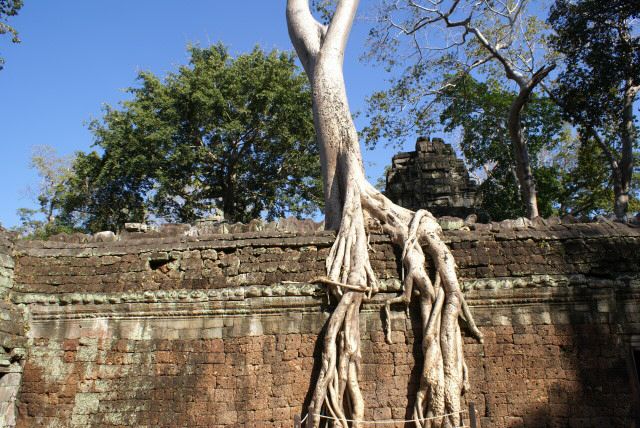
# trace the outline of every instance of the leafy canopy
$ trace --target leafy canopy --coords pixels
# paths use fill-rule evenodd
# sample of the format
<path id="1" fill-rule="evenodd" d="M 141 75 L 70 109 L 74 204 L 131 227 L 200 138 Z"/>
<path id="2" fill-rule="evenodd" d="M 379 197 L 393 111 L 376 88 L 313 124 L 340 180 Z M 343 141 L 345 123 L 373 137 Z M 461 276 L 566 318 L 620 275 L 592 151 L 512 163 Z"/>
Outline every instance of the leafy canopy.
<path id="1" fill-rule="evenodd" d="M 73 228 L 59 222 L 57 217 L 61 208 L 60 203 L 64 198 L 64 194 L 67 190 L 66 184 L 72 175 L 71 166 L 72 158 L 58 156 L 54 148 L 47 145 L 33 146 L 31 160 L 31 168 L 36 170 L 39 177 L 38 189 L 28 189 L 28 194 L 36 199 L 39 205 L 39 209 L 21 208 L 17 210 L 20 221 L 20 225 L 13 229 L 23 236 L 39 238 L 45 238 L 53 234 L 64 232 L 71 232 Z"/>
<path id="2" fill-rule="evenodd" d="M 23 5 L 23 0 L 0 0 L 0 35 L 9 34 L 13 43 L 19 43 L 20 41 L 17 30 L 8 24 L 8 18 L 11 17 L 16 16 Z M 2 57 L 0 57 L 0 71 L 3 67 L 4 61 Z"/>
<path id="3" fill-rule="evenodd" d="M 568 116 L 580 124 L 587 124 L 597 129 L 606 128 L 613 117 L 619 116 L 623 99 L 625 85 L 640 85 L 640 26 L 637 22 L 640 18 L 640 1 L 614 0 L 606 2 L 598 0 L 583 0 L 579 1 L 557 0 L 551 9 L 549 20 L 555 31 L 555 35 L 550 39 L 553 47 L 561 54 L 564 68 L 558 79 L 555 95 L 562 100 L 563 108 Z"/>
<path id="4" fill-rule="evenodd" d="M 538 85 L 522 114 L 522 128 L 527 146 L 538 193 L 538 203 L 541 215 L 561 214 L 590 215 L 612 211 L 613 184 L 602 148 L 595 149 L 589 133 L 582 125 L 572 129 L 564 120 L 575 126 L 583 118 L 590 126 L 597 125 L 602 138 L 606 137 L 612 153 L 619 153 L 620 107 L 624 78 L 638 72 L 639 49 L 637 44 L 640 3 L 618 0 L 612 2 L 559 0 L 551 10 L 552 17 L 547 24 L 539 18 L 547 13 L 547 2 L 437 1 L 383 0 L 378 10 L 377 22 L 370 32 L 370 50 L 368 57 L 385 65 L 392 77 L 388 88 L 374 93 L 370 98 L 367 116 L 370 122 L 363 134 L 368 146 L 375 146 L 379 141 L 403 142 L 412 134 L 421 135 L 440 130 L 447 132 L 461 131 L 461 147 L 468 163 L 486 177 L 480 188 L 484 209 L 494 220 L 524 215 L 525 209 L 519 200 L 512 149 L 507 128 L 507 119 L 517 86 L 510 79 L 505 63 L 518 74 L 529 79 L 543 65 L 551 64 L 560 58 L 565 65 L 551 97 L 546 88 Z M 621 37 L 625 25 L 634 27 L 627 37 Z M 490 54 L 487 45 L 493 46 L 498 54 Z M 632 191 L 631 210 L 636 202 Z M 551 29 L 556 31 L 556 37 L 549 37 Z M 635 177 L 631 189 L 638 189 Z M 481 42 L 480 32 L 487 42 Z M 557 82 L 546 82 L 553 87 Z"/>
<path id="5" fill-rule="evenodd" d="M 322 201 L 318 150 L 315 139 L 308 81 L 299 72 L 291 54 L 275 51 L 266 53 L 257 47 L 250 53 L 232 57 L 225 46 L 219 44 L 208 48 L 189 47 L 190 63 L 162 79 L 147 71 L 138 74 L 140 85 L 129 89 L 132 99 L 115 108 L 107 107 L 103 118 L 90 124 L 99 150 L 87 154 L 79 153 L 74 163 L 75 176 L 69 181 L 70 191 L 64 202 L 66 222 L 80 224 L 91 230 L 116 230 L 128 221 L 144 221 L 150 217 L 175 222 L 191 222 L 221 208 L 229 221 L 245 221 L 262 216 L 272 218 L 290 213 L 300 215 L 314 211 Z"/>
<path id="6" fill-rule="evenodd" d="M 640 147 L 637 129 L 637 118 L 632 115 L 637 106 L 637 94 L 640 89 L 640 1 L 614 0 L 607 2 L 595 0 L 583 0 L 577 1 L 557 0 L 551 10 L 549 22 L 557 33 L 551 38 L 551 45 L 559 52 L 563 68 L 553 92 L 563 110 L 563 116 L 578 127 L 581 147 L 577 159 L 601 159 L 601 165 L 610 164 L 607 188 L 629 186 L 630 205 L 627 210 L 633 212 L 638 210 L 638 177 L 640 169 L 631 167 Z M 584 175 L 584 181 L 592 182 L 594 176 L 603 176 L 592 168 L 590 172 Z M 601 200 L 602 191 L 590 195 L 581 195 L 584 200 Z"/>
<path id="7" fill-rule="evenodd" d="M 492 79 L 482 82 L 465 73 L 450 78 L 452 84 L 437 97 L 437 102 L 443 106 L 439 118 L 445 132 L 461 131 L 460 147 L 471 168 L 486 170 L 486 179 L 480 186 L 482 204 L 481 208 L 493 219 L 515 218 L 525 214 L 518 190 L 514 167 L 515 163 L 508 130 L 508 119 L 506 114 L 516 94 Z M 554 203 L 560 185 L 551 173 L 543 155 L 553 149 L 563 137 L 561 120 L 557 107 L 547 98 L 533 96 L 527 105 L 522 119 L 523 131 L 529 146 L 532 167 L 538 186 L 539 207 L 542 215 L 547 216 L 552 215 Z"/>
<path id="8" fill-rule="evenodd" d="M 487 0 L 473 1 L 444 0 L 440 1 L 382 0 L 376 9 L 376 20 L 369 33 L 367 59 L 382 64 L 389 73 L 389 87 L 375 92 L 369 97 L 366 115 L 371 124 L 362 131 L 365 141 L 371 147 L 382 141 L 398 142 L 414 135 L 425 135 L 439 128 L 440 104 L 437 98 L 453 85 L 460 75 L 468 74 L 477 80 L 487 82 L 491 80 L 501 83 L 506 91 L 517 87 L 514 80 L 528 80 L 547 61 L 548 51 L 545 35 L 549 28 L 533 13 L 540 2 L 522 1 L 495 2 Z M 503 112 L 506 117 L 509 113 L 508 105 Z"/>

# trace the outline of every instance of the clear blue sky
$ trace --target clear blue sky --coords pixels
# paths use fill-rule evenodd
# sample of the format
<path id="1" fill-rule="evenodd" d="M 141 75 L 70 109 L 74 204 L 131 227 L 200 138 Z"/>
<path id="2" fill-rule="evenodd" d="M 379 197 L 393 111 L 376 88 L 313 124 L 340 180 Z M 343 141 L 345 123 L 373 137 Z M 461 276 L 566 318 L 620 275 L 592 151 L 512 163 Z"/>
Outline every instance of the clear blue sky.
<path id="1" fill-rule="evenodd" d="M 17 224 L 16 208 L 35 207 L 36 202 L 25 194 L 25 188 L 37 186 L 37 174 L 28 167 L 33 145 L 47 144 L 57 149 L 59 156 L 89 150 L 92 143 L 92 137 L 86 126 L 87 121 L 100 117 L 103 103 L 114 105 L 125 98 L 124 89 L 134 84 L 138 70 L 149 70 L 161 76 L 187 62 L 186 45 L 193 42 L 204 46 L 221 41 L 228 45 L 234 53 L 246 52 L 257 44 L 265 48 L 291 49 L 284 16 L 284 0 L 245 0 L 233 2 L 214 0 L 127 0 L 75 0 L 53 1 L 26 0 L 20 14 L 9 22 L 19 31 L 22 43 L 15 45 L 9 43 L 8 37 L 0 38 L 0 55 L 6 59 L 5 69 L 0 72 L 0 144 L 2 156 L 0 172 L 0 223 L 7 228 Z M 385 76 L 381 70 L 359 62 L 368 29 L 366 21 L 358 20 L 355 25 L 346 58 L 345 73 L 351 105 L 354 111 L 363 109 L 365 97 L 382 84 Z M 365 152 L 365 160 L 368 174 L 375 180 L 390 161 L 393 150 L 382 148 L 375 152 Z M 360 7 L 366 6 L 369 1 L 365 0 Z"/>

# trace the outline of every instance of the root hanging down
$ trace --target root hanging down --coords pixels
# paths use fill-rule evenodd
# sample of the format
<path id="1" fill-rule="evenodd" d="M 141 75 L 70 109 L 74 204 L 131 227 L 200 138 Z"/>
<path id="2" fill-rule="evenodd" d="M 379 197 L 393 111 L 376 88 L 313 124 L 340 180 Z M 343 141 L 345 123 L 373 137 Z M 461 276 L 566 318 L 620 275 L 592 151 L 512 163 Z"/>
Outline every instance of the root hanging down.
<path id="1" fill-rule="evenodd" d="M 330 285 L 333 293 L 340 301 L 329 319 L 325 337 L 321 369 L 309 408 L 309 425 L 316 428 L 320 422 L 320 415 L 324 406 L 332 418 L 338 419 L 335 426 L 348 427 L 347 419 L 362 420 L 364 413 L 364 402 L 358 382 L 361 360 L 359 314 L 361 305 L 366 293 L 370 294 L 377 290 L 377 281 L 371 268 L 368 253 L 368 243 L 359 196 L 356 189 L 351 189 L 347 194 L 347 200 L 344 206 L 341 228 L 327 258 L 326 265 L 328 277 L 317 281 Z M 356 421 L 352 426 L 359 426 Z"/>
<path id="2" fill-rule="evenodd" d="M 464 361 L 459 318 L 463 319 L 477 340 L 482 339 L 460 289 L 453 256 L 441 238 L 442 232 L 435 218 L 427 211 L 413 212 L 394 204 L 368 182 L 364 173 L 358 137 L 349 106 L 342 68 L 347 41 L 358 6 L 359 0 L 339 0 L 327 26 L 318 22 L 311 12 L 309 0 L 287 0 L 287 23 L 289 34 L 312 88 L 312 104 L 317 141 L 320 150 L 325 198 L 325 224 L 331 229 L 338 229 L 337 237 L 327 258 L 326 271 L 328 277 L 318 280 L 329 286 L 330 294 L 339 301 L 328 321 L 319 375 L 309 407 L 307 426 L 319 427 L 321 414 L 334 418 L 336 427 L 359 427 L 363 425 L 364 403 L 358 380 L 361 360 L 359 314 L 362 302 L 378 292 L 377 281 L 370 264 L 365 219 L 377 223 L 394 244 L 403 249 L 403 294 L 386 302 L 385 311 L 389 316 L 392 303 L 409 304 L 415 290 L 420 302 L 423 335 L 422 344 L 424 358 L 421 380 L 414 413 L 416 427 L 442 427 L 459 426 L 461 394 L 467 389 L 467 370 Z M 435 266 L 434 282 L 427 275 L 423 245 Z M 389 319 L 387 315 L 387 340 L 391 340 Z M 437 417 L 427 421 L 419 415 Z"/>
<path id="3" fill-rule="evenodd" d="M 339 301 L 328 322 L 320 372 L 309 408 L 309 427 L 319 427 L 322 415 L 333 418 L 335 427 L 362 427 L 364 404 L 358 381 L 361 359 L 359 321 L 359 313 L 362 302 L 377 291 L 377 281 L 370 264 L 368 252 L 368 237 L 365 226 L 365 215 L 377 221 L 396 245 L 402 245 L 402 266 L 403 294 L 385 301 L 386 326 L 385 337 L 391 344 L 390 305 L 399 303 L 408 306 L 414 293 L 419 301 L 421 315 L 423 363 L 419 389 L 416 396 L 413 415 L 415 427 L 455 427 L 461 425 L 461 397 L 468 388 L 468 373 L 464 358 L 460 319 L 466 323 L 473 336 L 482 342 L 482 336 L 475 323 L 458 284 L 453 256 L 442 240 L 440 227 L 434 217 L 425 209 L 414 213 L 393 204 L 378 192 L 365 188 L 361 191 L 355 186 L 345 204 L 341 226 L 327 259 L 327 277 L 313 280 L 326 284 Z M 424 245 L 435 266 L 434 281 L 426 273 Z"/>
<path id="4" fill-rule="evenodd" d="M 475 323 L 459 287 L 452 255 L 440 237 L 439 225 L 427 210 L 419 210 L 413 217 L 409 225 L 402 255 L 403 279 L 404 292 L 401 296 L 385 301 L 386 329 L 386 339 L 391 344 L 390 305 L 394 303 L 409 304 L 415 289 L 418 294 L 422 324 L 422 341 L 423 363 L 419 389 L 416 395 L 413 416 L 416 427 L 456 427 L 461 425 L 460 417 L 461 397 L 468 388 L 468 373 L 463 353 L 463 344 L 459 321 L 461 317 L 467 324 L 471 332 L 481 342 L 482 336 Z M 424 267 L 425 258 L 420 245 L 420 238 L 424 239 L 428 250 L 435 263 L 435 280 L 433 284 Z M 429 419 L 440 415 L 449 415 L 439 420 Z"/>

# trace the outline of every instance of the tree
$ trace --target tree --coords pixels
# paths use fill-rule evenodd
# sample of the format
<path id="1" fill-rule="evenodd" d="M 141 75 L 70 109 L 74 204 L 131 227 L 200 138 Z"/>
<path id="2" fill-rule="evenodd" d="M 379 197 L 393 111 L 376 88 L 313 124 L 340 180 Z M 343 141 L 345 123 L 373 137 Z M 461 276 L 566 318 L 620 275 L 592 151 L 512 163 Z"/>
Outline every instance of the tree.
<path id="1" fill-rule="evenodd" d="M 557 0 L 551 10 L 549 21 L 556 33 L 551 39 L 552 46 L 562 55 L 563 69 L 558 79 L 554 94 L 564 111 L 565 117 L 579 127 L 583 145 L 595 141 L 610 165 L 614 194 L 614 213 L 620 219 L 625 219 L 628 211 L 633 175 L 634 147 L 638 147 L 638 134 L 634 116 L 634 106 L 640 86 L 640 41 L 638 20 L 640 16 L 640 3 L 626 0 L 614 0 L 610 2 L 591 0 L 570 1 L 566 0 Z"/>
<path id="2" fill-rule="evenodd" d="M 522 121 L 531 156 L 531 165 L 536 183 L 540 215 L 547 217 L 553 215 L 591 216 L 613 211 L 613 188 L 610 178 L 603 166 L 607 164 L 606 157 L 593 138 L 586 140 L 562 119 L 563 111 L 554 99 L 541 94 L 532 96 L 524 112 Z M 515 95 L 501 87 L 499 83 L 489 79 L 485 82 L 479 82 L 471 76 L 464 74 L 453 80 L 455 84 L 438 94 L 438 101 L 443 107 L 440 113 L 440 119 L 445 131 L 462 130 L 460 146 L 471 167 L 486 169 L 487 177 L 479 187 L 481 209 L 494 220 L 524 216 L 524 208 L 519 197 L 512 157 L 508 142 L 507 120 L 503 113 Z"/>
<path id="3" fill-rule="evenodd" d="M 39 209 L 21 208 L 17 210 L 20 218 L 20 226 L 14 229 L 24 236 L 33 236 L 41 238 L 45 238 L 53 234 L 72 231 L 72 228 L 60 221 L 58 217 L 62 209 L 61 202 L 64 200 L 68 182 L 72 175 L 71 166 L 72 158 L 58 156 L 54 148 L 47 145 L 33 146 L 31 160 L 31 168 L 35 169 L 40 179 L 37 190 L 29 191 L 35 195 L 39 205 Z"/>
<path id="4" fill-rule="evenodd" d="M 0 35 L 9 34 L 13 43 L 19 43 L 20 41 L 17 31 L 7 23 L 9 17 L 16 16 L 23 5 L 23 0 L 0 0 Z M 4 62 L 3 57 L 0 57 L 0 70 L 2 70 Z"/>
<path id="5" fill-rule="evenodd" d="M 327 259 L 327 277 L 317 280 L 326 284 L 339 300 L 329 320 L 323 341 L 324 345 L 321 368 L 309 408 L 309 426 L 318 427 L 323 407 L 343 426 L 348 426 L 347 417 L 356 421 L 351 426 L 360 427 L 364 412 L 364 402 L 358 383 L 358 374 L 361 358 L 358 313 L 363 301 L 377 291 L 377 281 L 371 266 L 368 251 L 368 226 L 375 224 L 403 250 L 404 290 L 401 296 L 389 300 L 386 304 L 387 314 L 392 303 L 408 303 L 415 289 L 419 294 L 424 329 L 422 340 L 425 359 L 414 414 L 417 424 L 426 414 L 441 415 L 452 426 L 460 426 L 460 398 L 466 387 L 468 374 L 463 355 L 459 318 L 463 318 L 478 339 L 482 337 L 464 300 L 456 274 L 454 258 L 442 239 L 441 230 L 436 220 L 428 211 L 422 210 L 415 213 L 394 204 L 368 182 L 364 173 L 358 138 L 348 103 L 342 69 L 345 48 L 359 0 L 340 0 L 326 26 L 318 22 L 311 13 L 308 0 L 288 0 L 286 9 L 289 34 L 311 84 L 315 127 L 320 151 L 325 202 L 325 227 L 338 233 Z M 434 261 L 437 270 L 433 283 L 426 271 L 422 243 Z"/>
<path id="6" fill-rule="evenodd" d="M 216 208 L 222 209 L 229 221 L 245 221 L 262 216 L 272 219 L 290 213 L 299 215 L 313 211 L 321 201 L 319 180 L 320 168 L 314 136 L 310 94 L 307 79 L 298 73 L 292 54 L 274 51 L 267 54 L 257 47 L 251 53 L 232 57 L 223 45 L 208 48 L 189 47 L 190 64 L 169 75 L 163 80 L 147 71 L 139 74 L 140 86 L 129 89 L 132 99 L 123 103 L 120 109 L 106 108 L 103 119 L 91 123 L 96 145 L 103 153 L 79 154 L 74 167 L 76 174 L 65 205 L 67 215 L 83 222 L 91 230 L 119 229 L 125 221 L 145 221 L 149 216 L 170 221 L 191 222 L 206 215 Z"/>
<path id="7" fill-rule="evenodd" d="M 539 213 L 531 155 L 523 115 L 530 100 L 540 84 L 555 67 L 554 63 L 539 59 L 545 54 L 544 25 L 533 15 L 527 14 L 528 0 L 498 2 L 487 0 L 468 2 L 462 0 L 436 1 L 384 1 L 380 9 L 379 23 L 371 32 L 372 57 L 384 62 L 391 70 L 407 60 L 412 63 L 393 84 L 389 90 L 376 93 L 370 99 L 372 124 L 366 135 L 369 140 L 377 140 L 382 137 L 398 138 L 407 130 L 416 130 L 422 134 L 433 124 L 432 110 L 437 103 L 434 98 L 456 84 L 451 79 L 463 74 L 476 73 L 476 77 L 488 76 L 496 81 L 504 81 L 505 77 L 517 90 L 504 110 L 509 138 L 508 143 L 511 151 L 521 196 L 528 218 L 538 217 Z M 509 89 L 505 82 L 503 90 Z"/>
<path id="8" fill-rule="evenodd" d="M 493 220 L 520 217 L 526 214 L 519 193 L 519 183 L 515 169 L 514 153 L 510 148 L 509 120 L 505 115 L 517 94 L 504 88 L 498 81 L 489 78 L 484 82 L 479 81 L 469 74 L 463 73 L 451 79 L 452 85 L 443 90 L 437 95 L 436 100 L 442 107 L 440 114 L 440 121 L 444 127 L 444 131 L 451 132 L 457 129 L 462 129 L 460 146 L 465 157 L 473 169 L 484 169 L 488 171 L 486 180 L 479 187 L 482 210 L 488 213 Z M 556 186 L 551 185 L 548 168 L 541 156 L 542 151 L 553 150 L 563 137 L 563 128 L 559 110 L 555 104 L 547 98 L 533 95 L 527 104 L 521 119 L 523 137 L 527 142 L 530 159 L 531 170 L 537 184 L 546 184 L 537 188 L 537 197 L 540 213 L 544 216 L 553 215 L 553 205 L 559 190 Z"/>
<path id="9" fill-rule="evenodd" d="M 148 177 L 143 176 L 145 170 L 139 169 L 130 169 L 140 165 L 140 160 L 145 157 L 140 154 L 132 154 L 131 158 L 120 163 L 118 155 L 123 154 L 118 151 L 114 157 L 107 150 L 102 156 L 94 151 L 87 154 L 82 152 L 78 153 L 73 161 L 73 173 L 66 185 L 67 190 L 61 201 L 62 209 L 57 222 L 67 225 L 72 225 L 86 231 L 96 232 L 104 230 L 111 230 L 118 231 L 127 222 L 144 222 L 148 217 L 148 203 L 141 189 L 147 188 Z"/>
<path id="10" fill-rule="evenodd" d="M 59 203 L 65 190 L 65 183 L 69 180 L 71 173 L 71 157 L 59 157 L 54 148 L 47 145 L 42 145 L 33 147 L 31 161 L 31 167 L 37 170 L 40 180 L 37 196 L 41 211 L 48 223 L 54 223 L 56 218 L 57 212 L 60 208 Z"/>
<path id="11" fill-rule="evenodd" d="M 609 164 L 600 144 L 593 138 L 589 138 L 578 134 L 562 140 L 552 157 L 550 164 L 560 185 L 559 192 L 556 198 L 558 215 L 571 215 L 577 217 L 593 217 L 599 215 L 608 215 L 614 212 L 614 185 L 612 181 L 612 176 L 609 169 L 602 166 Z M 640 212 L 640 202 L 638 195 L 640 171 L 632 176 L 629 204 L 629 212 Z M 639 156 L 636 151 L 634 157 Z"/>

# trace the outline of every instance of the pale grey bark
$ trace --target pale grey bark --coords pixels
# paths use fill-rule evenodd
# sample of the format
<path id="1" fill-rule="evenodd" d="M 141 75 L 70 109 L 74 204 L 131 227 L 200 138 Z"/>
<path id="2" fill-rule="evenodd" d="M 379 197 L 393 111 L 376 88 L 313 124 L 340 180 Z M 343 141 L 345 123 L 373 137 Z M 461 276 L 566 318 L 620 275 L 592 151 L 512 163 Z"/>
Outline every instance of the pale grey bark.
<path id="1" fill-rule="evenodd" d="M 518 95 L 514 100 L 511 105 L 509 113 L 508 124 L 509 133 L 512 144 L 512 148 L 522 201 L 525 205 L 528 218 L 532 219 L 539 216 L 537 200 L 537 192 L 529 155 L 528 146 L 525 136 L 523 134 L 521 115 L 530 98 L 531 94 L 534 89 L 556 66 L 554 65 L 543 68 L 536 72 L 530 80 L 526 81 L 518 79 L 520 90 Z"/>
<path id="2" fill-rule="evenodd" d="M 614 193 L 614 214 L 619 221 L 627 221 L 630 190 L 634 164 L 633 147 L 637 138 L 637 130 L 633 122 L 633 104 L 640 87 L 628 84 L 625 93 L 623 104 L 620 130 L 621 148 L 620 153 L 614 152 L 610 146 L 590 123 L 579 122 L 575 125 L 582 126 L 585 133 L 596 142 L 601 149 L 609 165 Z M 562 109 L 566 108 L 562 101 L 555 96 L 551 90 L 543 85 L 545 91 L 553 102 Z"/>
<path id="3" fill-rule="evenodd" d="M 537 85 L 556 67 L 554 63 L 541 68 L 528 79 L 514 67 L 507 58 L 500 53 L 500 47 L 492 45 L 477 28 L 472 27 L 468 22 L 464 24 L 468 31 L 474 34 L 481 45 L 503 66 L 506 76 L 518 85 L 519 93 L 512 103 L 509 111 L 508 126 L 521 197 L 526 209 L 527 217 L 531 219 L 539 216 L 537 200 L 537 190 L 529 156 L 528 145 L 523 132 L 521 115 Z"/>
<path id="4" fill-rule="evenodd" d="M 476 327 L 460 290 L 453 256 L 441 239 L 441 229 L 433 216 L 425 211 L 414 213 L 394 204 L 367 182 L 365 177 L 358 138 L 348 104 L 342 69 L 345 48 L 359 0 L 340 0 L 328 27 L 324 27 L 313 18 L 307 0 L 287 0 L 287 20 L 290 37 L 308 75 L 312 88 L 314 120 L 320 150 L 325 197 L 325 222 L 327 229 L 337 230 L 337 238 L 327 258 L 327 284 L 339 301 L 329 320 L 325 337 L 321 368 L 309 408 L 309 426 L 318 427 L 322 411 L 339 421 L 336 426 L 348 427 L 346 419 L 356 420 L 351 426 L 359 427 L 364 414 L 364 401 L 357 381 L 361 358 L 358 314 L 363 301 L 377 291 L 377 281 L 369 260 L 367 223 L 376 222 L 403 251 L 405 293 L 397 300 L 408 304 L 414 287 L 419 292 L 424 324 L 425 364 L 423 368 L 423 380 L 414 415 L 454 413 L 433 425 L 424 425 L 416 420 L 416 426 L 459 426 L 460 396 L 465 391 L 466 375 L 458 318 L 462 317 L 479 340 L 482 336 Z M 425 269 L 425 257 L 421 245 L 425 245 L 437 268 L 438 281 L 433 285 Z"/>
<path id="5" fill-rule="evenodd" d="M 614 192 L 615 196 L 614 211 L 617 218 L 621 220 L 626 220 L 629 202 L 629 196 L 633 171 L 633 147 L 637 137 L 636 129 L 634 123 L 633 105 L 640 86 L 633 86 L 632 82 L 628 82 L 625 90 L 622 114 L 621 138 L 622 146 L 619 165 L 614 170 Z"/>

